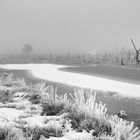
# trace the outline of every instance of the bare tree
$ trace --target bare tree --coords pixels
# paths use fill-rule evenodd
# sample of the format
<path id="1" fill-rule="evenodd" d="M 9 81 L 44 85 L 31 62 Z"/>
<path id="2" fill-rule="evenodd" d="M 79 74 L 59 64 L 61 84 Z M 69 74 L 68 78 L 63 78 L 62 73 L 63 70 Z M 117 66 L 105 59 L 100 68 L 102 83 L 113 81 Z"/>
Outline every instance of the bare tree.
<path id="1" fill-rule="evenodd" d="M 125 65 L 124 62 L 124 58 L 122 56 L 121 60 L 121 64 L 122 66 Z"/>
<path id="2" fill-rule="evenodd" d="M 135 50 L 135 56 L 136 64 L 139 64 L 140 62 L 139 57 L 140 53 L 140 49 L 137 49 L 135 45 L 133 40 L 131 39 L 130 39 Z"/>

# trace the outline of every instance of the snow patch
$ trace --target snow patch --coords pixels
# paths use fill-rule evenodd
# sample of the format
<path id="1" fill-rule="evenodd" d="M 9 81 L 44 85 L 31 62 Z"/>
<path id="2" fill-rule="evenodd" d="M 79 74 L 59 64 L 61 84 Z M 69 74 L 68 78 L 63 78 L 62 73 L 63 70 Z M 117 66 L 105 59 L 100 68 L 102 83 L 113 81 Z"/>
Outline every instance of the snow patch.
<path id="1" fill-rule="evenodd" d="M 35 77 L 46 80 L 52 81 L 69 85 L 76 86 L 83 88 L 88 88 L 98 90 L 107 91 L 111 91 L 116 92 L 124 96 L 129 97 L 140 97 L 140 85 L 136 84 L 118 81 L 114 80 L 110 80 L 110 79 L 93 76 L 82 74 L 73 73 L 61 71 L 57 70 L 60 68 L 68 67 L 63 65 L 45 64 L 10 64 L 8 65 L 0 65 L 1 68 L 10 69 L 29 70 L 30 70 Z"/>

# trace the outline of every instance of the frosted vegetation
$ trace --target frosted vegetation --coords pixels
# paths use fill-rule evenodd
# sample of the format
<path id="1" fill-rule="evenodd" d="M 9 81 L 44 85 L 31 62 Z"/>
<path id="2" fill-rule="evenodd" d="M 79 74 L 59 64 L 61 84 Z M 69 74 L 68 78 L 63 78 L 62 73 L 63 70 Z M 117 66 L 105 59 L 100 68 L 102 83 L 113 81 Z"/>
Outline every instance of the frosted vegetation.
<path id="1" fill-rule="evenodd" d="M 116 115 L 111 115 L 107 114 L 107 110 L 106 105 L 100 102 L 98 104 L 96 101 L 96 93 L 91 90 L 75 89 L 73 94 L 66 94 L 62 96 L 58 96 L 57 92 L 57 88 L 55 88 L 51 85 L 47 85 L 43 82 L 38 83 L 34 85 L 27 85 L 23 79 L 19 79 L 13 78 L 13 74 L 3 74 L 0 78 L 0 136 L 0 140 L 59 140 L 140 140 L 140 130 L 136 127 L 134 127 L 134 123 L 124 120 L 120 118 Z"/>

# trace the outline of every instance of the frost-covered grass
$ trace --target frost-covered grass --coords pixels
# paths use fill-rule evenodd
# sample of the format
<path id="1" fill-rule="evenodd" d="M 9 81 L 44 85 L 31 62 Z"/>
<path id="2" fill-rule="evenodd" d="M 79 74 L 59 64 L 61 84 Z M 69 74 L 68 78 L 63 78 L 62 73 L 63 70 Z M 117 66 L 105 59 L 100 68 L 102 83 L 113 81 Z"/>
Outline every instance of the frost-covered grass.
<path id="1" fill-rule="evenodd" d="M 68 140 L 92 140 L 96 139 L 99 140 L 103 139 L 110 140 L 140 140 L 140 130 L 136 127 L 135 127 L 133 122 L 126 121 L 120 118 L 116 115 L 111 115 L 107 114 L 107 109 L 106 105 L 101 102 L 96 102 L 96 93 L 91 90 L 75 89 L 73 94 L 66 94 L 59 96 L 57 92 L 57 88 L 55 88 L 51 85 L 47 85 L 43 82 L 38 83 L 34 85 L 27 86 L 25 81 L 21 80 L 13 79 L 10 73 L 5 77 L 0 77 L 0 94 L 1 98 L 0 107 L 0 140 L 42 140 L 51 139 L 55 140 L 59 139 Z"/>

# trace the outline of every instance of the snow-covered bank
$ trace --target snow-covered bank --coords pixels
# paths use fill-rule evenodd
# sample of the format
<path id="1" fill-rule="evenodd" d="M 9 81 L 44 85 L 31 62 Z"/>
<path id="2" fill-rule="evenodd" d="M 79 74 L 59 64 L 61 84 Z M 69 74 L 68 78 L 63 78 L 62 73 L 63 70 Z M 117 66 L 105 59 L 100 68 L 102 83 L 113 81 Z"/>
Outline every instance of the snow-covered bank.
<path id="1" fill-rule="evenodd" d="M 76 86 L 83 88 L 88 88 L 97 90 L 110 91 L 117 92 L 124 96 L 129 97 L 140 97 L 140 85 L 135 84 L 131 83 L 124 82 L 107 79 L 98 77 L 81 74 L 72 73 L 68 72 L 60 71 L 57 69 L 65 67 L 64 65 L 45 64 L 11 64 L 9 65 L 0 65 L 1 68 L 10 69 L 19 69 L 30 70 L 34 76 L 38 78 L 56 82 Z"/>

